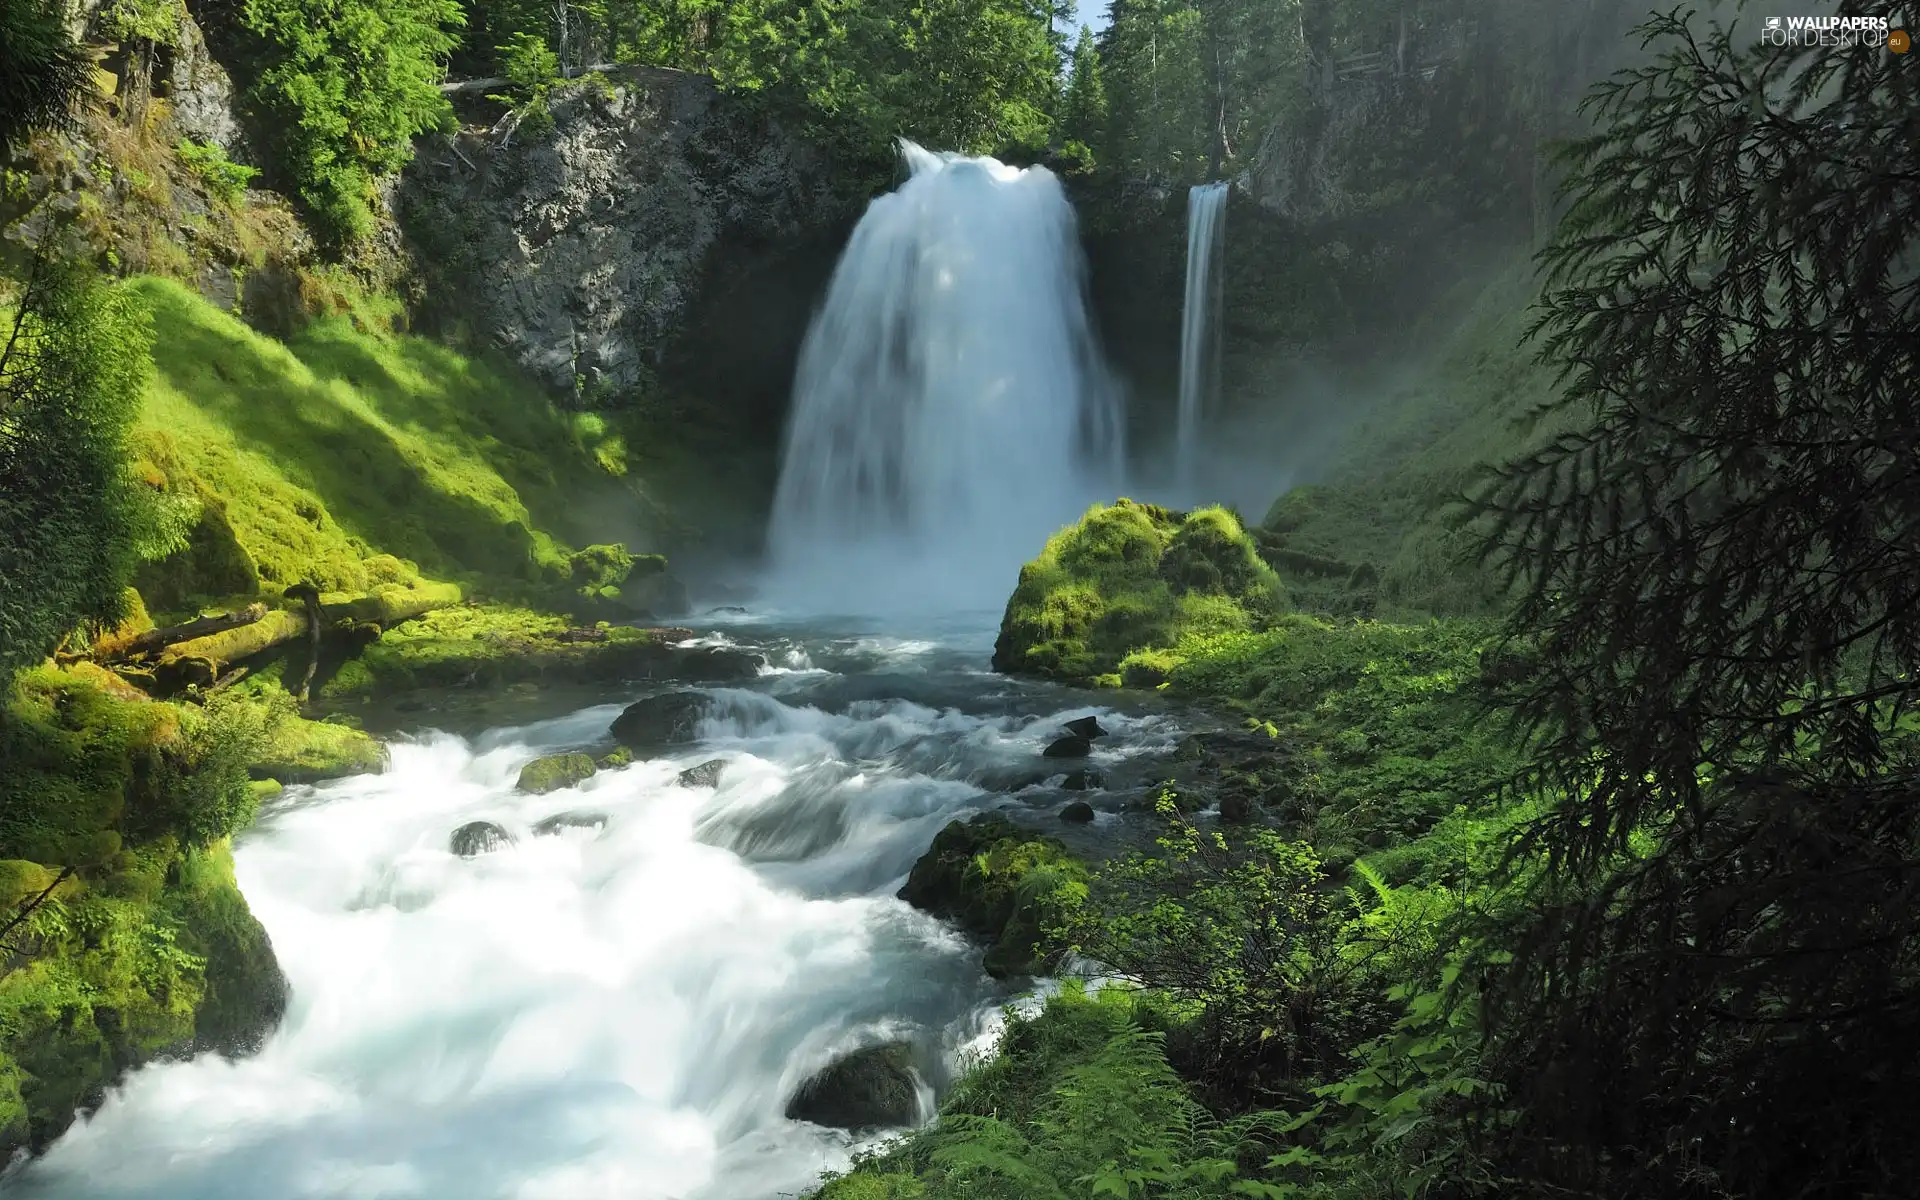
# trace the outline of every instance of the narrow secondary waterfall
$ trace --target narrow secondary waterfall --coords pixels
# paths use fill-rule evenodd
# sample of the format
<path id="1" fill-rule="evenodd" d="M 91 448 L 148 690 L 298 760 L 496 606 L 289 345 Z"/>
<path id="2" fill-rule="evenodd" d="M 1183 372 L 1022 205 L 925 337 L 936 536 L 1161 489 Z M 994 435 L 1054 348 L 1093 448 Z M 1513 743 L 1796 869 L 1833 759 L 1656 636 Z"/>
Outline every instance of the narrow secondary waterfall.
<path id="1" fill-rule="evenodd" d="M 1227 183 L 1218 182 L 1193 186 L 1189 194 L 1187 262 L 1183 308 L 1180 375 L 1176 439 L 1176 474 L 1182 487 L 1191 486 L 1195 479 L 1202 422 L 1218 390 L 1221 341 L 1219 319 Z"/>
<path id="2" fill-rule="evenodd" d="M 1074 214 L 1059 181 L 1045 168 L 1016 169 L 989 158 L 937 154 L 903 142 L 910 177 L 897 191 L 874 200 L 849 241 L 802 351 L 771 531 L 778 590 L 784 597 L 857 611 L 918 606 L 952 609 L 1002 603 L 1018 569 L 1050 533 L 1117 486 L 1122 450 L 1120 403 L 1092 336 Z"/>

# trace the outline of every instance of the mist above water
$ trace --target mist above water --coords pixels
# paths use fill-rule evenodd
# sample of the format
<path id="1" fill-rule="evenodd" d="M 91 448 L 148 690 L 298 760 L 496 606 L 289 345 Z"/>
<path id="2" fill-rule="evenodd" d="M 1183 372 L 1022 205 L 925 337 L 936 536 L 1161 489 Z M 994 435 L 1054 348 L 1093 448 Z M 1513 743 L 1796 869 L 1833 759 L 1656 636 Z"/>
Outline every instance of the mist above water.
<path id="1" fill-rule="evenodd" d="M 1074 213 L 1059 180 L 1043 167 L 1018 169 L 990 159 L 933 153 L 903 142 L 910 177 L 898 190 L 873 200 L 843 254 L 802 351 L 770 532 L 774 592 L 788 604 L 849 612 L 998 608 L 1013 587 L 1019 567 L 1053 531 L 1077 518 L 1087 505 L 1117 493 L 1123 456 L 1121 404 L 1092 332 Z"/>

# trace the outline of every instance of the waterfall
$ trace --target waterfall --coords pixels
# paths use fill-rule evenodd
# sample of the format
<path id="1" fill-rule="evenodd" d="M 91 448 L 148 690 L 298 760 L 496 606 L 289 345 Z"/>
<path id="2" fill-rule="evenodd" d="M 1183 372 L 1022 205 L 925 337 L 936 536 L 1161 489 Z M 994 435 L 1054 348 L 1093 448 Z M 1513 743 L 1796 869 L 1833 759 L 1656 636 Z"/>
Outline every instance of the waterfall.
<path id="1" fill-rule="evenodd" d="M 1218 182 L 1193 186 L 1189 192 L 1187 262 L 1182 320 L 1181 356 L 1176 439 L 1176 470 L 1181 487 L 1190 487 L 1195 480 L 1201 425 L 1218 389 L 1221 340 L 1219 317 L 1227 183 Z"/>
<path id="2" fill-rule="evenodd" d="M 1117 486 L 1122 450 L 1121 407 L 1093 335 L 1073 210 L 1057 178 L 1044 168 L 1017 169 L 990 159 L 935 153 L 902 142 L 910 177 L 895 192 L 874 199 L 850 238 L 802 349 L 770 532 L 775 592 L 785 600 L 860 612 L 882 608 L 998 606 L 1043 538 Z"/>

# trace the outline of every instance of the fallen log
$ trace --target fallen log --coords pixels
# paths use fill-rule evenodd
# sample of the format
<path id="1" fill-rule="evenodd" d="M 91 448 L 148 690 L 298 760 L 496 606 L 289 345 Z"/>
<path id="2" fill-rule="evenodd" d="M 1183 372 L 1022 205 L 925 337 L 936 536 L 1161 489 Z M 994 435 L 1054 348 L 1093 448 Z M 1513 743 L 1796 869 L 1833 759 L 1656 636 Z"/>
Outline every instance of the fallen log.
<path id="1" fill-rule="evenodd" d="M 248 624 L 168 645 L 156 659 L 156 668 L 164 670 L 185 660 L 198 659 L 214 664 L 217 670 L 232 662 L 254 655 L 304 634 L 308 625 L 305 613 L 275 609 Z"/>
<path id="2" fill-rule="evenodd" d="M 254 603 L 235 611 L 204 616 L 180 624 L 149 630 L 125 640 L 97 645 L 90 657 L 99 662 L 110 662 L 133 658 L 183 642 L 199 639 L 261 621 L 269 612 L 264 604 Z"/>
<path id="3" fill-rule="evenodd" d="M 155 659 L 155 671 L 176 681 L 210 685 L 234 663 L 303 636 L 312 636 L 308 611 L 264 610 L 261 616 L 250 623 L 167 645 Z M 323 627 L 378 625 L 382 627 L 459 603 L 463 595 L 457 585 L 430 583 L 413 588 L 392 585 L 363 596 L 332 592 L 321 597 L 318 607 Z"/>
<path id="4" fill-rule="evenodd" d="M 383 628 L 395 623 L 459 604 L 463 597 L 462 589 L 451 583 L 423 583 L 415 587 L 388 585 L 363 595 L 328 593 L 320 597 L 321 612 L 329 623 L 348 622 L 377 624 Z"/>

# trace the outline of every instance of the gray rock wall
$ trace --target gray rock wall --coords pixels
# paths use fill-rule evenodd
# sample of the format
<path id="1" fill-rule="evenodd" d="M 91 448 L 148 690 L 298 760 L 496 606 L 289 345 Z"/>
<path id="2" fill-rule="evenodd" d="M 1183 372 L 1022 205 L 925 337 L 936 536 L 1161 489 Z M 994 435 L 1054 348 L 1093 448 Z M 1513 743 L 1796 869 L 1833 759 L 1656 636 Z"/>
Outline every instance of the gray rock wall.
<path id="1" fill-rule="evenodd" d="M 775 257 L 844 217 L 849 199 L 835 191 L 826 157 L 721 95 L 706 77 L 657 68 L 627 67 L 558 90 L 550 99 L 551 127 L 499 117 L 499 106 L 472 108 L 462 134 L 424 138 L 394 200 L 401 226 L 427 283 L 430 309 L 502 349 L 549 386 L 594 407 L 630 403 L 652 391 L 717 261 L 748 245 Z"/>

